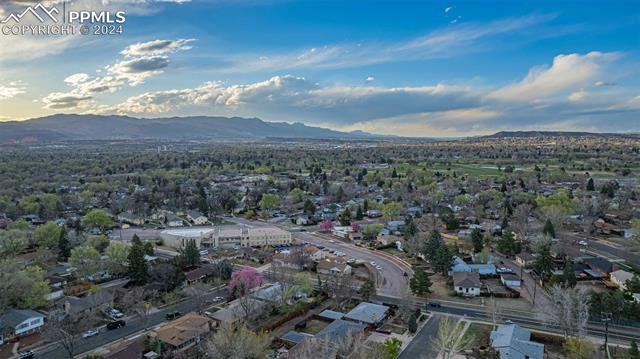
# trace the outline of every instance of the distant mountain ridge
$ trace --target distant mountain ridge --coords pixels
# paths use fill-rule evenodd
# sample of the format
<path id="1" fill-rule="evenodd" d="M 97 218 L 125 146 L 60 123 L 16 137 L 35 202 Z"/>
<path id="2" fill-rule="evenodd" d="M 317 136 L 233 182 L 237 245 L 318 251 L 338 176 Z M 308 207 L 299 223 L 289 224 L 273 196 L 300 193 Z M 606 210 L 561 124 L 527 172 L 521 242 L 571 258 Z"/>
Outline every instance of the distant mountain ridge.
<path id="1" fill-rule="evenodd" d="M 636 138 L 640 138 L 640 134 L 630 133 L 599 133 L 575 131 L 502 131 L 489 135 L 477 137 L 475 138 L 484 139 L 494 139 L 517 138 L 554 137 L 615 137 Z"/>
<path id="2" fill-rule="evenodd" d="M 53 115 L 22 121 L 0 122 L 0 143 L 35 142 L 49 142 L 69 140 L 160 139 L 183 140 L 205 140 L 224 139 L 253 140 L 263 138 L 364 138 L 382 137 L 360 131 L 343 132 L 317 127 L 308 126 L 301 123 L 268 122 L 255 118 L 194 116 L 148 119 L 123 116 L 79 115 Z"/>

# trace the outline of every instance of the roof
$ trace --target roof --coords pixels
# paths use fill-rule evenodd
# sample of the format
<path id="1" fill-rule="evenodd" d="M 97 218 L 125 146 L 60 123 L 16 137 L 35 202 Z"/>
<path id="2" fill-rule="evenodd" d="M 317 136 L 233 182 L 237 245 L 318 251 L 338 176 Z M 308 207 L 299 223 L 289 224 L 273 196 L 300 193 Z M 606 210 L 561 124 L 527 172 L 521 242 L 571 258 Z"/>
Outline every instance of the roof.
<path id="1" fill-rule="evenodd" d="M 614 276 L 619 282 L 623 284 L 628 280 L 632 279 L 633 278 L 633 274 L 624 270 L 618 270 L 611 272 L 610 275 L 613 279 Z"/>
<path id="2" fill-rule="evenodd" d="M 106 359 L 124 359 L 137 358 L 141 358 L 143 353 L 145 352 L 145 348 L 143 344 L 137 341 L 133 341 L 127 345 L 122 347 L 117 348 L 115 351 L 105 356 Z"/>
<path id="3" fill-rule="evenodd" d="M 362 302 L 359 304 L 345 315 L 344 318 L 370 324 L 378 323 L 384 319 L 389 309 L 389 307 L 382 305 L 366 302 Z"/>
<path id="4" fill-rule="evenodd" d="M 200 211 L 196 210 L 191 210 L 187 212 L 187 216 L 192 217 L 190 218 L 196 219 L 200 217 L 203 217 L 203 215 Z"/>
<path id="5" fill-rule="evenodd" d="M 192 313 L 187 314 L 170 322 L 156 331 L 157 337 L 158 339 L 175 347 L 179 346 L 188 341 L 203 334 L 208 333 L 210 329 L 209 325 L 210 319 L 206 317 Z"/>
<path id="6" fill-rule="evenodd" d="M 344 263 L 340 263 L 333 261 L 325 260 L 327 261 L 321 261 L 317 263 L 317 269 L 321 269 L 330 270 L 335 269 L 341 271 L 339 272 L 343 272 L 350 266 Z"/>
<path id="7" fill-rule="evenodd" d="M 478 273 L 472 272 L 457 272 L 453 274 L 453 278 L 454 286 L 458 287 L 471 288 L 480 288 L 481 284 Z"/>
<path id="8" fill-rule="evenodd" d="M 282 287 L 280 283 L 276 283 L 268 287 L 262 288 L 253 293 L 252 297 L 259 300 L 270 302 L 277 302 L 281 301 L 282 297 Z"/>
<path id="9" fill-rule="evenodd" d="M 197 280 L 213 275 L 215 272 L 215 268 L 211 266 L 203 266 L 192 270 L 185 273 L 185 277 L 187 281 L 192 281 Z"/>
<path id="10" fill-rule="evenodd" d="M 509 324 L 507 325 L 500 325 L 496 330 L 491 332 L 490 337 L 492 346 L 500 352 L 500 359 L 522 359 L 526 358 L 537 359 L 542 359 L 544 356 L 544 346 L 543 344 L 530 341 L 531 333 L 525 329 L 516 324 Z"/>
<path id="11" fill-rule="evenodd" d="M 189 238 L 198 238 L 206 236 L 213 232 L 214 228 L 205 228 L 189 227 L 191 228 L 175 229 L 170 229 L 162 231 L 161 234 L 170 235 L 178 237 Z"/>
<path id="12" fill-rule="evenodd" d="M 40 317 L 44 318 L 44 315 L 40 313 L 33 310 L 27 309 L 13 309 L 0 316 L 0 329 L 7 328 L 13 328 L 23 322 L 29 319 L 36 317 Z"/>
<path id="13" fill-rule="evenodd" d="M 281 340 L 296 344 L 297 344 L 301 342 L 305 339 L 314 337 L 313 336 L 313 335 L 306 333 L 303 332 L 289 331 L 281 337 Z"/>
<path id="14" fill-rule="evenodd" d="M 330 310 L 327 309 L 318 314 L 321 317 L 330 319 L 334 320 L 341 319 L 343 318 L 345 314 L 344 313 Z"/>
<path id="15" fill-rule="evenodd" d="M 337 343 L 345 339 L 348 333 L 355 331 L 363 331 L 366 325 L 349 321 L 339 319 L 334 321 L 321 330 L 315 337 L 332 343 Z"/>
<path id="16" fill-rule="evenodd" d="M 603 258 L 599 257 L 596 257 L 592 258 L 588 258 L 584 259 L 584 263 L 588 265 L 591 269 L 603 270 L 607 273 L 611 272 L 613 268 L 613 264 L 609 261 Z"/>
<path id="17" fill-rule="evenodd" d="M 113 295 L 109 291 L 105 290 L 101 290 L 96 293 L 82 297 L 66 296 L 64 301 L 69 302 L 70 306 L 70 313 L 79 313 L 88 309 L 94 308 L 113 301 Z"/>

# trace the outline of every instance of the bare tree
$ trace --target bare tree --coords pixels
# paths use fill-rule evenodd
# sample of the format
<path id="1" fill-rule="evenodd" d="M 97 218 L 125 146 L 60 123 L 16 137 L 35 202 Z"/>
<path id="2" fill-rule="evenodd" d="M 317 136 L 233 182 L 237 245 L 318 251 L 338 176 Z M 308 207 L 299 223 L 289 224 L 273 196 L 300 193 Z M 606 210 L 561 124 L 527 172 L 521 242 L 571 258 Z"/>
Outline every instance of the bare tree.
<path id="1" fill-rule="evenodd" d="M 463 336 L 464 332 L 464 323 L 460 320 L 455 321 L 448 316 L 445 316 L 440 320 L 436 337 L 433 343 L 434 348 L 438 351 L 438 358 L 446 359 L 450 359 L 459 353 L 472 347 L 474 340 L 473 336 Z"/>
<path id="2" fill-rule="evenodd" d="M 212 337 L 206 341 L 204 346 L 206 354 L 211 358 L 224 359 L 237 359 L 260 358 L 266 358 L 269 350 L 269 337 L 264 333 L 255 333 L 249 330 L 243 322 L 230 323 L 226 322 L 221 325 Z"/>
<path id="3" fill-rule="evenodd" d="M 565 338 L 571 336 L 580 336 L 584 335 L 586 326 L 588 320 L 589 296 L 586 289 L 579 287 L 573 287 L 564 288 L 557 284 L 550 289 L 550 305 L 543 307 L 542 317 L 546 322 L 557 325 L 562 331 Z"/>
<path id="4" fill-rule="evenodd" d="M 495 329 L 499 321 L 500 322 L 502 318 L 502 311 L 495 298 L 495 297 L 491 296 L 488 300 L 486 304 L 486 311 L 488 316 L 491 320 L 493 325 L 493 329 Z"/>
<path id="5" fill-rule="evenodd" d="M 51 316 L 47 321 L 42 335 L 50 342 L 58 343 L 64 350 L 70 359 L 73 359 L 76 353 L 77 345 L 82 338 L 81 334 L 93 326 L 96 320 L 95 316 L 88 314 L 70 315 L 62 316 L 59 312 Z"/>
<path id="6" fill-rule="evenodd" d="M 138 317 L 145 328 L 147 327 L 151 307 L 151 303 L 146 299 L 154 296 L 154 292 L 146 290 L 142 287 L 134 287 L 126 292 L 121 301 L 121 306 L 127 310 L 131 311 Z"/>
<path id="7" fill-rule="evenodd" d="M 325 280 L 325 284 L 327 291 L 329 295 L 333 296 L 334 304 L 335 308 L 342 310 L 347 300 L 354 297 L 356 293 L 353 287 L 353 277 L 349 274 L 334 274 L 332 275 L 327 275 Z"/>
<path id="8" fill-rule="evenodd" d="M 528 234 L 530 230 L 529 218 L 532 212 L 532 206 L 528 204 L 520 204 L 515 210 L 512 219 L 512 226 L 515 232 L 520 240 L 526 243 L 528 238 Z"/>

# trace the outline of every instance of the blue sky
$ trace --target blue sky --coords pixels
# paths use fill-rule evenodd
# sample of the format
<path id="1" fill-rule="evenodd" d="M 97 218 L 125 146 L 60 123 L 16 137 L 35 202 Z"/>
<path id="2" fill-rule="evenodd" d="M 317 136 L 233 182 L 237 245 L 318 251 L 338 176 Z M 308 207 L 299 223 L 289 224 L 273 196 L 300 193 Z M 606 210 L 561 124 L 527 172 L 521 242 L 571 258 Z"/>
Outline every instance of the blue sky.
<path id="1" fill-rule="evenodd" d="M 198 115 L 249 116 L 271 121 L 299 122 L 338 129 L 415 136 L 451 136 L 483 134 L 501 130 L 577 130 L 621 132 L 640 131 L 640 63 L 640 3 L 636 1 L 405 1 L 335 1 L 77 0 L 67 4 L 69 8 L 127 12 L 122 36 L 75 36 L 39 38 L 0 35 L 0 61 L 0 120 L 17 120 L 57 113 L 92 113 L 155 117 Z M 22 5 L 8 3 L 2 5 L 1 19 Z M 47 6 L 59 6 L 59 0 L 48 0 Z"/>

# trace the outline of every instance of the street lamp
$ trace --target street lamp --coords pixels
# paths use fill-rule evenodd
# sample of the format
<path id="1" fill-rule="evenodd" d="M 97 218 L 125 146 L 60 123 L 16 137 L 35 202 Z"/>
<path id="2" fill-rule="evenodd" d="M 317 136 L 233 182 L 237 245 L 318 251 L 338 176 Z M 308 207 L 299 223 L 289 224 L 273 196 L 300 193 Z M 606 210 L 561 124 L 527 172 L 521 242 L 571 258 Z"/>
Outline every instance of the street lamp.
<path id="1" fill-rule="evenodd" d="M 610 312 L 602 312 L 601 315 L 602 315 L 602 319 L 601 319 L 605 324 L 605 340 L 604 347 L 606 353 L 608 346 L 608 325 L 612 318 L 612 313 Z"/>

